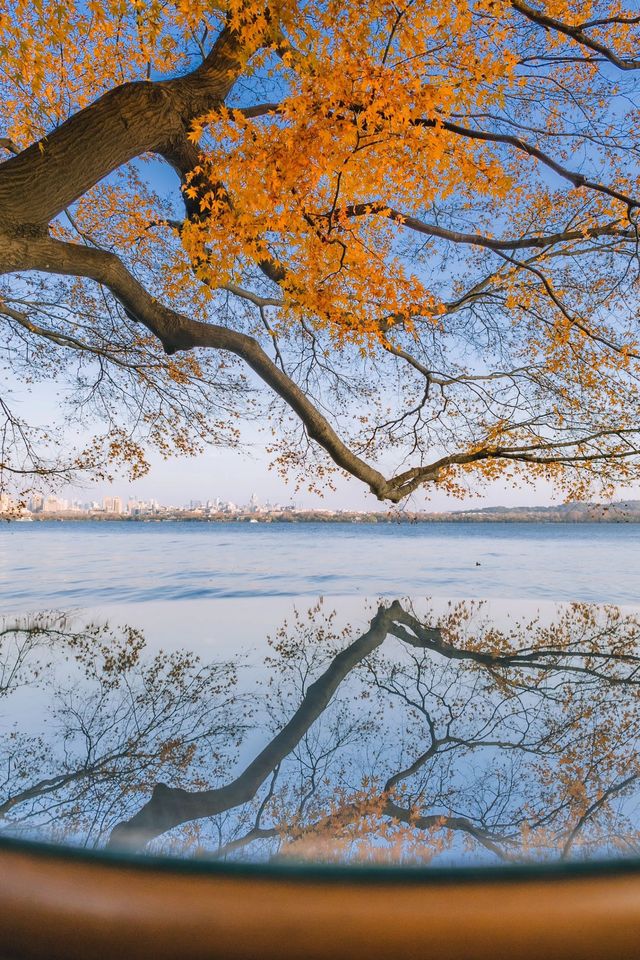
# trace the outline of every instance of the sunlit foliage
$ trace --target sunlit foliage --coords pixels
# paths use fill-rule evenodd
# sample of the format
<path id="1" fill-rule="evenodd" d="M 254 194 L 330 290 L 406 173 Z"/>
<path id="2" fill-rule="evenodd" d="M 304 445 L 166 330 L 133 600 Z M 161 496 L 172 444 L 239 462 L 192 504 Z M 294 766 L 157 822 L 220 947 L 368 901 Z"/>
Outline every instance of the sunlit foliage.
<path id="1" fill-rule="evenodd" d="M 146 469 L 147 449 L 191 454 L 207 443 L 236 443 L 241 419 L 265 411 L 249 388 L 263 381 L 274 391 L 272 453 L 278 466 L 313 481 L 335 465 L 364 481 L 379 498 L 397 501 L 427 482 L 459 493 L 469 477 L 545 477 L 576 497 L 638 476 L 638 125 L 639 15 L 619 2 L 477 0 L 260 3 L 256 0 L 88 3 L 10 0 L 0 15 L 0 132 L 7 159 L 0 164 L 0 308 L 6 331 L 2 357 L 18 379 L 66 378 L 75 410 L 101 423 L 96 442 L 62 458 L 56 435 L 30 430 L 4 396 L 3 480 L 128 464 L 135 476 Z"/>

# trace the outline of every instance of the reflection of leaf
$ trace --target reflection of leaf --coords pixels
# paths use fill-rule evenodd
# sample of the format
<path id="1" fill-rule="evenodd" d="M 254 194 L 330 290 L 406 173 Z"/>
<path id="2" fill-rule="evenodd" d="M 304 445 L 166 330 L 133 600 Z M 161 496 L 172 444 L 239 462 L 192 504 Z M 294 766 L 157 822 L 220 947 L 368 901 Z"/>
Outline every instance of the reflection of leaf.
<path id="1" fill-rule="evenodd" d="M 299 613 L 276 634 L 269 657 L 268 710 L 274 725 L 273 739 L 260 755 L 261 778 L 274 771 L 267 801 L 258 799 L 255 761 L 236 782 L 201 796 L 175 797 L 172 820 L 163 820 L 163 808 L 172 793 L 157 793 L 130 825 L 136 843 L 146 832 L 189 818 L 199 802 L 202 815 L 222 817 L 222 808 L 236 811 L 235 819 L 224 814 L 226 837 L 219 852 L 237 856 L 243 848 L 277 844 L 281 855 L 298 856 L 314 851 L 314 856 L 429 858 L 449 847 L 459 850 L 458 835 L 465 835 L 468 844 L 507 859 L 527 849 L 532 856 L 561 851 L 567 832 L 605 783 L 614 782 L 635 763 L 628 750 L 629 718 L 636 715 L 638 621 L 613 607 L 595 608 L 577 604 L 560 609 L 553 621 L 509 622 L 507 629 L 498 629 L 478 603 L 457 604 L 439 616 L 396 603 L 384 613 L 388 640 L 371 644 L 369 632 L 347 643 L 349 635 L 335 626 L 335 615 L 315 606 L 306 617 Z M 304 706 L 309 692 L 328 681 L 347 654 L 352 662 L 332 694 L 319 715 Z M 571 757 L 583 757 L 588 748 L 593 759 L 586 782 Z M 295 729 L 297 740 L 288 756 L 281 755 L 282 731 Z M 252 781 L 254 800 L 243 798 L 237 784 Z M 597 830 L 589 843 L 608 842 Z M 592 827 L 586 818 L 579 829 L 588 833 Z M 130 829 L 124 824 L 117 837 L 122 840 Z M 391 636 L 401 643 L 389 648 Z"/>

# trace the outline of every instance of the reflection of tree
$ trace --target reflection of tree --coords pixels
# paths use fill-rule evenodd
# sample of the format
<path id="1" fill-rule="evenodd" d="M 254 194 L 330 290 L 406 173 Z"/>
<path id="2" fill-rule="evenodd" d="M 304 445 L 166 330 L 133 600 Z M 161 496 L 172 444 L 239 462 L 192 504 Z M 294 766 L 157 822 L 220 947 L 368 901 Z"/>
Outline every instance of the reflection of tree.
<path id="1" fill-rule="evenodd" d="M 0 742 L 0 763 L 5 775 L 0 782 L 0 825 L 10 830 L 47 827 L 47 836 L 69 836 L 95 844 L 145 794 L 161 774 L 191 786 L 201 785 L 201 767 L 215 768 L 223 742 L 228 753 L 229 744 L 237 740 L 242 725 L 234 717 L 236 673 L 233 664 L 202 666 L 194 656 L 181 652 L 144 659 L 145 640 L 139 632 L 128 627 L 113 631 L 108 625 L 90 624 L 76 631 L 66 616 L 54 614 L 5 623 L 0 630 L 0 698 L 8 698 L 28 684 L 31 700 L 46 696 L 48 708 L 46 728 L 33 734 L 14 728 Z"/>
<path id="2" fill-rule="evenodd" d="M 485 619 L 480 603 L 452 606 L 436 622 L 432 610 L 419 615 L 409 604 L 379 608 L 367 631 L 349 642 L 315 611 L 280 632 L 273 645 L 267 701 L 275 735 L 238 777 L 214 789 L 193 793 L 161 786 L 135 816 L 117 828 L 111 842 L 138 844 L 195 818 L 216 818 L 198 829 L 199 840 L 209 848 L 215 835 L 220 856 L 238 855 L 247 846 L 251 855 L 403 857 L 424 859 L 448 847 L 459 852 L 461 843 L 508 859 L 530 849 L 532 854 L 569 854 L 576 844 L 603 849 L 635 837 L 624 813 L 637 773 L 633 747 L 640 661 L 637 649 L 638 622 L 616 609 L 571 605 L 550 622 L 511 623 L 502 631 Z"/>
<path id="3" fill-rule="evenodd" d="M 442 621 L 439 633 L 429 630 L 405 607 L 390 631 L 406 645 L 407 655 L 400 663 L 388 659 L 369 665 L 375 688 L 404 705 L 412 729 L 408 742 L 426 742 L 427 749 L 384 783 L 385 814 L 416 829 L 457 830 L 503 857 L 522 855 L 523 847 L 568 851 L 597 812 L 612 811 L 608 802 L 632 785 L 638 773 L 631 745 L 637 713 L 638 680 L 637 622 L 614 608 L 599 609 L 574 604 L 547 626 L 538 621 L 512 625 L 507 632 L 474 623 L 478 605 L 458 605 Z M 406 790 L 399 800 L 393 794 L 401 784 Z"/>
<path id="4" fill-rule="evenodd" d="M 142 665 L 142 639 L 133 632 L 118 645 L 104 628 L 92 627 L 72 641 L 56 636 L 104 700 L 92 729 L 109 729 L 91 763 L 79 766 L 78 724 L 69 723 L 65 762 L 60 778 L 83 772 L 70 782 L 43 789 L 41 779 L 15 778 L 8 795 L 11 806 L 41 820 L 46 807 L 52 821 L 62 813 L 75 824 L 72 833 L 88 832 L 97 839 L 121 816 L 109 840 L 114 847 L 175 843 L 222 858 L 289 857 L 422 861 L 440 854 L 497 858 L 571 856 L 636 849 L 634 790 L 640 771 L 636 757 L 640 661 L 638 620 L 613 607 L 568 606 L 547 620 L 491 622 L 483 603 L 451 604 L 443 611 L 398 602 L 378 608 L 363 633 L 337 629 L 335 614 L 325 614 L 320 606 L 284 625 L 272 640 L 262 697 L 252 696 L 256 712 L 254 733 L 263 743 L 237 776 L 230 776 L 243 710 L 230 665 L 204 669 L 184 654 Z M 130 729 L 133 701 L 145 704 L 149 733 L 134 741 Z M 64 718 L 67 695 L 60 687 L 55 697 Z M 48 657 L 47 633 L 38 641 L 41 659 Z M 155 781 L 150 800 L 134 808 Z M 34 787 L 42 791 L 36 802 L 26 794 Z"/>

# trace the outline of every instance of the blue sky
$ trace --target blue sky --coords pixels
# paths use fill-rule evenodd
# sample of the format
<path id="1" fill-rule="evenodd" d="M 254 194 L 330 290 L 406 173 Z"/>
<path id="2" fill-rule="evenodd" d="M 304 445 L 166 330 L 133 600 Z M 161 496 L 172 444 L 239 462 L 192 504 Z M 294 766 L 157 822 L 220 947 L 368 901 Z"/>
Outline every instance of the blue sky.
<path id="1" fill-rule="evenodd" d="M 302 488 L 296 492 L 294 478 L 287 482 L 269 468 L 270 458 L 265 449 L 264 434 L 254 425 L 244 425 L 242 436 L 243 442 L 240 448 L 210 448 L 199 457 L 163 459 L 157 456 L 151 458 L 151 472 L 145 477 L 133 483 L 123 476 L 111 484 L 86 482 L 81 485 L 63 488 L 62 496 L 84 500 L 99 500 L 106 495 L 119 495 L 124 498 L 155 499 L 165 504 L 181 505 L 192 500 L 222 499 L 244 504 L 255 492 L 261 501 L 287 504 L 293 501 L 297 506 L 322 509 L 385 509 L 361 482 L 349 477 L 335 476 L 336 491 L 327 490 L 323 498 Z M 480 487 L 475 485 L 470 474 L 470 494 L 463 500 L 450 497 L 433 485 L 413 495 L 405 504 L 408 510 L 424 509 L 437 511 L 496 505 L 545 505 L 562 500 L 550 485 L 542 482 L 522 484 L 517 488 L 503 481 Z M 59 417 L 65 385 L 49 382 L 30 387 L 14 382 L 8 385 L 12 390 L 14 411 L 33 423 L 46 424 Z M 640 484 L 618 491 L 618 498 L 640 498 Z M 74 422 L 67 420 L 64 430 L 82 442 L 83 438 Z"/>
<path id="2" fill-rule="evenodd" d="M 262 500 L 283 503 L 295 502 L 297 506 L 333 509 L 363 509 L 380 510 L 386 508 L 358 482 L 350 478 L 337 480 L 335 493 L 328 491 L 324 498 L 301 490 L 296 494 L 293 482 L 287 484 L 268 468 L 269 459 L 261 445 L 257 443 L 240 450 L 213 449 L 198 458 L 155 462 L 149 475 L 133 484 L 123 479 L 112 484 L 88 484 L 82 488 L 66 488 L 65 495 L 85 499 L 99 499 L 107 493 L 144 499 L 154 498 L 163 503 L 179 505 L 192 499 L 201 500 L 219 498 L 242 504 L 248 501 L 253 492 Z M 551 487 L 540 484 L 515 491 L 503 484 L 494 484 L 479 497 L 470 497 L 465 503 L 471 506 L 506 504 L 547 504 L 553 500 Z M 423 508 L 437 510 L 459 509 L 463 504 L 432 488 L 432 495 L 416 494 L 406 503 L 409 509 Z"/>

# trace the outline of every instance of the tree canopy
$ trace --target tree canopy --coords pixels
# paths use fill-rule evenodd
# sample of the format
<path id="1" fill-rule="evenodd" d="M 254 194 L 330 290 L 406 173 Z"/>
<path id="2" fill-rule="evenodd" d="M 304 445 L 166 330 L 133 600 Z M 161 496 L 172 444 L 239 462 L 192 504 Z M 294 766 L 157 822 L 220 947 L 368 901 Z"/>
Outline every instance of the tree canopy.
<path id="1" fill-rule="evenodd" d="M 0 15 L 0 304 L 3 361 L 20 384 L 51 377 L 67 381 L 69 402 L 81 422 L 96 422 L 95 440 L 65 449 L 53 430 L 25 422 L 7 390 L 0 396 L 2 485 L 27 486 L 35 477 L 68 478 L 78 469 L 105 473 L 120 461 L 135 475 L 145 471 L 147 451 L 192 453 L 208 443 L 236 443 L 242 418 L 272 414 L 272 455 L 279 468 L 320 480 L 335 466 L 363 481 L 379 499 L 396 502 L 426 483 L 459 492 L 467 475 L 545 477 L 573 496 L 638 477 L 640 405 L 638 386 L 639 44 L 640 14 L 616 0 L 437 0 L 304 0 L 168 0 L 7 0 Z"/>

